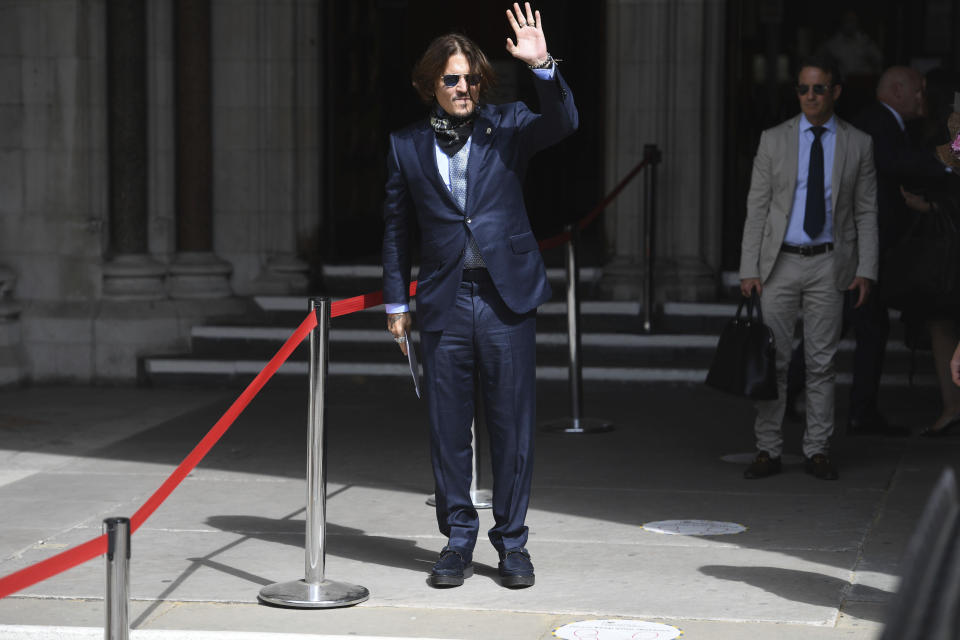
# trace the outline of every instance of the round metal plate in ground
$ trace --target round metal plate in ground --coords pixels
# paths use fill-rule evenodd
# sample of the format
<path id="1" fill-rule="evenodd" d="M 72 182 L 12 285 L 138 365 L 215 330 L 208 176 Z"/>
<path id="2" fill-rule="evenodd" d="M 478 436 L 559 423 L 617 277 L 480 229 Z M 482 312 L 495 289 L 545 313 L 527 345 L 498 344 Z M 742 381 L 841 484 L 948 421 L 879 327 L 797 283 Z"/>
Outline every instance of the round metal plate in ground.
<path id="1" fill-rule="evenodd" d="M 474 509 L 492 509 L 492 491 L 480 489 L 472 492 L 472 498 Z M 436 498 L 435 494 L 430 494 L 426 500 L 426 504 L 433 507 L 436 507 Z"/>
<path id="2" fill-rule="evenodd" d="M 688 520 L 668 520 L 645 523 L 642 528 L 653 533 L 670 535 L 709 536 L 738 534 L 748 530 L 745 526 L 731 522 L 690 519 Z"/>
<path id="3" fill-rule="evenodd" d="M 748 465 L 752 463 L 755 460 L 757 453 L 738 453 L 736 454 L 730 454 L 722 456 L 721 460 L 725 462 Z M 781 458 L 782 464 L 800 464 L 802 461 L 802 456 L 791 454 L 783 454 Z"/>
<path id="4" fill-rule="evenodd" d="M 601 620 L 588 620 L 576 622 L 561 626 L 554 630 L 553 635 L 564 640 L 672 640 L 681 636 L 683 632 L 678 628 L 663 624 L 637 620 L 603 619 Z"/>
<path id="5" fill-rule="evenodd" d="M 327 580 L 317 583 L 307 583 L 304 579 L 287 582 L 271 584 L 263 588 L 259 593 L 259 598 L 268 603 L 281 606 L 295 608 L 331 608 L 351 606 L 366 601 L 369 597 L 369 591 L 364 587 L 352 584 Z"/>
<path id="6" fill-rule="evenodd" d="M 589 418 L 572 418 L 568 417 L 553 421 L 542 423 L 540 427 L 544 432 L 575 434 L 598 433 L 608 432 L 614 430 L 614 425 L 610 422 L 605 420 Z"/>

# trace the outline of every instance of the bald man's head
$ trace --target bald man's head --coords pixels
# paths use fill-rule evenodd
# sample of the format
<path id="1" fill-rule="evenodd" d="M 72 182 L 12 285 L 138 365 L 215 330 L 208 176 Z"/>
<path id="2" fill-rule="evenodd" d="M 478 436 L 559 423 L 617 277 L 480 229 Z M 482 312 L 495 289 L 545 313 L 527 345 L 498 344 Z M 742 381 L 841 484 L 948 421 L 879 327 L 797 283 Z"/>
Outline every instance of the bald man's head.
<path id="1" fill-rule="evenodd" d="M 894 66 L 886 70 L 882 75 L 878 83 L 876 94 L 878 99 L 896 110 L 905 121 L 912 120 L 924 116 L 926 112 L 923 77 L 917 70 L 904 66 Z"/>

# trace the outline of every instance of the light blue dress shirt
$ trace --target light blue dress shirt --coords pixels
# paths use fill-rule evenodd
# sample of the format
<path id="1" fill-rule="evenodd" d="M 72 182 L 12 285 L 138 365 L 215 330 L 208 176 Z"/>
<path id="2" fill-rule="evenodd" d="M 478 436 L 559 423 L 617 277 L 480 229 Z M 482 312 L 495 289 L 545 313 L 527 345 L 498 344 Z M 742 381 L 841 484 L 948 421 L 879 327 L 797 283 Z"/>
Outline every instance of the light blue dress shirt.
<path id="1" fill-rule="evenodd" d="M 832 177 L 836 143 L 836 119 L 834 115 L 823 125 L 827 130 L 821 135 L 824 157 L 824 175 L 825 179 L 824 190 L 826 217 L 823 229 L 819 235 L 811 239 L 803 229 L 807 195 L 807 188 L 810 154 L 815 135 L 811 130 L 812 126 L 803 114 L 801 115 L 798 131 L 799 140 L 798 149 L 798 172 L 793 204 L 784 240 L 785 244 L 798 246 L 809 245 L 817 245 L 833 241 L 832 181 Z"/>
<path id="2" fill-rule="evenodd" d="M 438 172 L 447 189 L 451 190 L 449 171 L 449 157 L 435 141 L 435 155 Z M 386 303 L 385 308 L 387 314 L 404 313 L 409 311 L 409 304 L 396 304 Z M 548 80 L 554 78 L 556 66 L 545 69 L 537 69 L 531 70 L 541 79 Z M 469 138 L 465 144 L 467 157 L 468 162 L 472 138 Z"/>

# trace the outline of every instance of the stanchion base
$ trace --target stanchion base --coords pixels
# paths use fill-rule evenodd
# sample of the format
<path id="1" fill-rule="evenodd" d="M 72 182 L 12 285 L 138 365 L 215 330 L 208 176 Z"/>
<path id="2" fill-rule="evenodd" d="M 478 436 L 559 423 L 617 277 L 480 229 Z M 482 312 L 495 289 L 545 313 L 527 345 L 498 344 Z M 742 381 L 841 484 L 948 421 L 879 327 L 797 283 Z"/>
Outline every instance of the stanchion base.
<path id="1" fill-rule="evenodd" d="M 366 601 L 369 597 L 369 591 L 364 587 L 347 583 L 325 580 L 319 583 L 308 583 L 302 579 L 288 582 L 270 584 L 259 591 L 259 598 L 265 602 L 276 605 L 294 608 L 331 608 L 351 606 Z"/>
<path id="2" fill-rule="evenodd" d="M 543 423 L 540 425 L 541 430 L 546 432 L 575 434 L 582 433 L 600 433 L 614 430 L 614 425 L 607 421 L 598 419 L 586 418 L 575 419 L 575 418 L 566 417 L 554 421 Z"/>
<path id="3" fill-rule="evenodd" d="M 472 491 L 472 498 L 474 509 L 492 509 L 492 492 L 489 490 L 481 490 Z M 426 501 L 427 505 L 435 507 L 436 505 L 436 499 L 435 494 L 430 494 Z"/>

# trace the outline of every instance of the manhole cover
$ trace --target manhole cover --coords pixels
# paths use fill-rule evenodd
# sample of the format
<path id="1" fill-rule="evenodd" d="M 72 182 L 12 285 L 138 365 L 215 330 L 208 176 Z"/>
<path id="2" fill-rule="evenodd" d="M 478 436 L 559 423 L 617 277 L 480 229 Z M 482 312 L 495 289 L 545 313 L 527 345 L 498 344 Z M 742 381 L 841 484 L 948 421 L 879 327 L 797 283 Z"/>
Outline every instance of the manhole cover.
<path id="1" fill-rule="evenodd" d="M 554 630 L 554 635 L 565 640 L 671 640 L 682 636 L 682 631 L 676 627 L 652 622 L 632 620 L 604 619 L 602 620 L 588 620 L 571 623 L 560 627 Z"/>
<path id="2" fill-rule="evenodd" d="M 645 523 L 642 528 L 650 532 L 671 535 L 709 536 L 738 534 L 746 531 L 746 527 L 737 523 L 717 521 L 689 519 L 690 520 L 668 520 Z"/>

